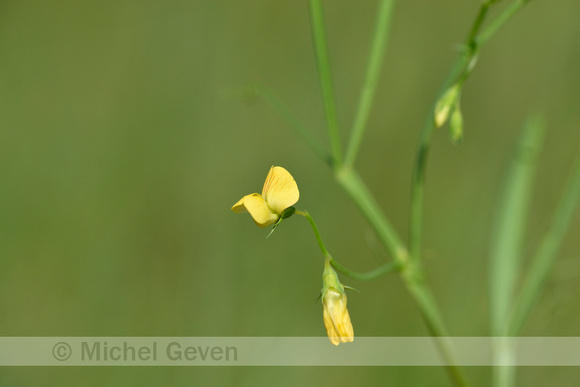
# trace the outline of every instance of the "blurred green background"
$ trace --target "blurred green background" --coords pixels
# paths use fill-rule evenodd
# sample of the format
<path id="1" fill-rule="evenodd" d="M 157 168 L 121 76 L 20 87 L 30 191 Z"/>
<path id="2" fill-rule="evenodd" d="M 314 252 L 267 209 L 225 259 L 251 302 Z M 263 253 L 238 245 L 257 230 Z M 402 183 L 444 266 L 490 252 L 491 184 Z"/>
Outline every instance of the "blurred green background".
<path id="1" fill-rule="evenodd" d="M 245 194 L 260 191 L 270 165 L 282 165 L 294 175 L 302 193 L 297 207 L 311 211 L 334 258 L 358 271 L 370 270 L 388 259 L 370 228 L 324 166 L 263 101 L 242 98 L 241 90 L 248 84 L 263 82 L 278 93 L 321 140 L 326 141 L 323 110 L 317 80 L 306 1 L 16 1 L 2 0 L 0 10 L 0 336 L 325 336 L 321 304 L 313 304 L 320 290 L 323 261 L 306 220 L 297 217 L 286 222 L 268 240 L 247 215 L 235 215 L 229 208 Z M 445 129 L 435 134 L 428 168 L 425 237 L 428 277 L 453 336 L 488 336 L 487 270 L 491 232 L 502 180 L 524 122 L 531 113 L 543 112 L 549 128 L 536 181 L 525 249 L 529 255 L 546 229 L 580 147 L 580 23 L 580 4 L 577 0 L 533 1 L 486 45 L 464 92 L 465 139 L 461 146 L 451 146 Z M 479 1 L 397 2 L 382 78 L 357 165 L 397 230 L 406 238 L 411 169 L 421 126 L 478 9 Z M 213 385 L 258 386 L 330 385 L 449 386 L 443 368 L 280 368 L 213 367 L 21 368 L 0 369 L 0 384 L 7 386 L 52 385 Z M 377 2 L 334 0 L 325 3 L 333 72 L 344 140 L 353 118 L 365 69 Z M 429 333 L 396 274 L 368 283 L 342 279 L 362 292 L 349 295 L 349 308 L 357 336 L 421 336 Z M 575 236 L 580 232 L 580 216 L 574 218 L 546 290 L 524 330 L 524 336 L 579 336 L 580 249 Z M 575 385 L 580 375 L 578 368 L 520 368 L 519 386 Z M 465 371 L 476 386 L 489 384 L 490 368 L 470 368 Z"/>

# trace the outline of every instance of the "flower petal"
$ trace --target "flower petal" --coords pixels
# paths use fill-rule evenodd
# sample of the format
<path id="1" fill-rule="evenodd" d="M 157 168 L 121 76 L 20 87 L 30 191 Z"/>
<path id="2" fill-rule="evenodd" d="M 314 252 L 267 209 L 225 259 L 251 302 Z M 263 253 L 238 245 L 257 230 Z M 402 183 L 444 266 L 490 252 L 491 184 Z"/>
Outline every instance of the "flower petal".
<path id="1" fill-rule="evenodd" d="M 323 319 L 327 334 L 332 344 L 337 345 L 339 345 L 341 341 L 340 338 L 339 334 L 336 329 L 334 325 L 334 323 L 331 316 L 329 312 L 325 307 L 323 310 Z"/>
<path id="2" fill-rule="evenodd" d="M 347 308 L 347 302 L 346 295 L 333 287 L 330 287 L 324 296 L 323 303 L 323 317 L 328 336 L 332 344 L 337 345 L 341 342 L 344 343 L 354 341 L 354 334 L 352 325 Z"/>
<path id="3" fill-rule="evenodd" d="M 262 192 L 262 196 L 272 210 L 278 213 L 295 204 L 299 199 L 299 191 L 296 182 L 290 173 L 282 167 L 276 166 L 272 166 L 267 176 Z"/>
<path id="4" fill-rule="evenodd" d="M 231 208 L 235 213 L 249 212 L 255 222 L 259 227 L 264 228 L 278 221 L 279 215 L 272 212 L 263 198 L 259 193 L 253 193 L 255 194 L 246 195 Z"/>
<path id="5" fill-rule="evenodd" d="M 244 197 L 241 199 L 235 204 L 231 207 L 231 210 L 237 213 L 243 213 L 248 212 L 248 211 L 245 206 L 244 203 L 246 197 Z M 249 196 L 251 195 L 246 195 Z"/>
<path id="6" fill-rule="evenodd" d="M 341 337 L 341 341 L 344 343 L 349 342 L 353 342 L 354 338 L 354 333 L 348 310 L 345 308 L 343 313 L 340 319 L 336 322 L 337 324 L 336 328 L 339 333 Z"/>

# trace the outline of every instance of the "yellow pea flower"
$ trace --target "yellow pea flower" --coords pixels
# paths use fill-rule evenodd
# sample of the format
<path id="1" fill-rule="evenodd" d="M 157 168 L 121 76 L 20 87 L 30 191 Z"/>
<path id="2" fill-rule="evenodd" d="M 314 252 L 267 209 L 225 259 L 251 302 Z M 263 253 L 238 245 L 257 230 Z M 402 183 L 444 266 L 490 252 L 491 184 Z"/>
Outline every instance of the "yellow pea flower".
<path id="1" fill-rule="evenodd" d="M 347 308 L 347 300 L 343 285 L 339 281 L 336 273 L 330 264 L 330 260 L 328 258 L 325 263 L 325 268 L 323 276 L 322 303 L 323 301 L 323 318 L 327 334 L 332 344 L 337 345 L 341 343 L 352 342 L 354 339 L 354 333 L 353 328 Z"/>
<path id="2" fill-rule="evenodd" d="M 258 227 L 264 228 L 277 222 L 281 218 L 283 211 L 294 205 L 299 200 L 299 191 L 296 182 L 290 173 L 282 167 L 276 166 L 272 166 L 270 169 L 263 187 L 262 194 L 254 193 L 245 196 L 230 208 L 237 213 L 249 212 Z"/>

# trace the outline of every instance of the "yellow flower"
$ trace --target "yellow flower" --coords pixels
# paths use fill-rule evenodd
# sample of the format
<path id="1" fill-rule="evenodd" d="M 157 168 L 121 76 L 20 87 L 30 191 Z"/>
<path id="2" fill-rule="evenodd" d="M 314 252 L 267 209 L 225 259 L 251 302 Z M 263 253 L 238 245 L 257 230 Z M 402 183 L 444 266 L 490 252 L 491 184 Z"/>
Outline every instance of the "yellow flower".
<path id="1" fill-rule="evenodd" d="M 299 191 L 296 182 L 290 173 L 282 167 L 276 166 L 272 166 L 266 178 L 261 195 L 257 193 L 250 194 L 245 196 L 234 205 L 231 209 L 237 213 L 249 212 L 255 222 L 259 227 L 264 228 L 277 222 L 280 218 L 284 210 L 294 205 L 299 200 Z"/>
<path id="2" fill-rule="evenodd" d="M 341 343 L 352 342 L 354 339 L 354 333 L 353 328 L 347 308 L 347 300 L 343 285 L 339 281 L 336 273 L 330 264 L 330 260 L 328 258 L 325 263 L 325 268 L 323 276 L 323 288 L 322 292 L 323 306 L 323 318 L 327 334 L 332 344 L 337 345 Z"/>

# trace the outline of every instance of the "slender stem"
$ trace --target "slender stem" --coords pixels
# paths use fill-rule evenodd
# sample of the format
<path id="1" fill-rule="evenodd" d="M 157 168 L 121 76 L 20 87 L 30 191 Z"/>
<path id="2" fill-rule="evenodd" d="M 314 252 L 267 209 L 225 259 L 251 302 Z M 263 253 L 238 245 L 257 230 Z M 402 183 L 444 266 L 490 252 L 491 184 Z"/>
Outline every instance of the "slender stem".
<path id="1" fill-rule="evenodd" d="M 485 30 L 481 32 L 477 38 L 478 45 L 484 44 L 492 35 L 496 33 L 498 29 L 502 26 L 518 11 L 527 4 L 531 0 L 516 0 L 497 17 L 489 25 Z"/>
<path id="2" fill-rule="evenodd" d="M 275 94 L 271 89 L 266 86 L 261 85 L 256 87 L 256 93 L 266 102 L 277 111 L 286 122 L 305 143 L 326 163 L 330 166 L 332 166 L 332 157 L 324 147 L 312 134 L 312 133 L 280 99 Z"/>
<path id="3" fill-rule="evenodd" d="M 326 247 L 322 239 L 318 229 L 313 219 L 307 211 L 304 211 L 296 210 L 295 214 L 303 216 L 308 220 L 312 228 L 319 246 L 325 258 L 331 258 L 331 256 Z"/>
<path id="4" fill-rule="evenodd" d="M 433 106 L 422 130 L 413 173 L 411 192 L 411 203 L 409 225 L 409 251 L 411 258 L 415 261 L 420 260 L 420 250 L 421 242 L 425 178 L 427 158 L 434 126 L 433 111 L 438 100 L 445 91 L 456 81 L 464 83 L 473 68 L 473 64 L 481 45 L 488 39 L 528 1 L 519 0 L 497 17 L 490 26 L 480 33 L 484 21 L 490 6 L 497 2 L 497 0 L 489 0 L 481 6 L 468 35 L 466 42 L 467 51 L 459 57 L 444 84 Z"/>
<path id="5" fill-rule="evenodd" d="M 420 261 L 420 248 L 422 240 L 422 227 L 425 179 L 427 160 L 433 131 L 435 126 L 433 113 L 438 100 L 451 84 L 456 80 L 458 76 L 467 65 L 471 59 L 474 51 L 470 50 L 467 55 L 462 55 L 457 61 L 447 78 L 426 120 L 421 133 L 412 179 L 410 216 L 409 223 L 409 247 L 411 258 L 415 261 Z M 480 12 L 474 26 L 482 22 L 477 20 L 486 13 Z M 470 36 L 474 33 L 473 27 Z M 471 46 L 468 40 L 468 46 Z"/>
<path id="6" fill-rule="evenodd" d="M 342 265 L 333 258 L 332 258 L 325 245 L 321 237 L 318 229 L 311 215 L 306 211 L 298 210 L 294 213 L 303 216 L 308 220 L 313 230 L 321 251 L 326 259 L 329 259 L 331 263 L 337 270 L 350 277 L 357 280 L 366 281 L 374 279 L 386 274 L 393 272 L 399 269 L 399 266 L 395 263 L 387 263 L 371 271 L 364 273 L 356 272 L 349 269 Z"/>
<path id="7" fill-rule="evenodd" d="M 492 1 L 488 1 L 481 5 L 480 9 L 475 19 L 467 39 L 468 44 L 475 42 L 475 38 L 478 33 L 490 7 L 495 1 L 491 0 Z"/>
<path id="8" fill-rule="evenodd" d="M 331 261 L 332 266 L 340 272 L 354 279 L 361 281 L 367 281 L 375 279 L 379 277 L 390 273 L 395 272 L 400 270 L 400 266 L 394 262 L 386 263 L 371 271 L 362 273 L 353 271 L 347 268 L 332 258 Z"/>
<path id="9" fill-rule="evenodd" d="M 448 76 L 424 124 L 421 134 L 412 178 L 409 229 L 409 250 L 411 258 L 416 262 L 420 260 L 420 248 L 422 240 L 422 219 L 423 213 L 425 176 L 427 161 L 432 133 L 435 128 L 434 113 L 435 106 L 438 100 L 442 95 L 452 84 L 466 67 L 472 58 L 471 56 L 463 55 L 456 62 Z"/>
<path id="10" fill-rule="evenodd" d="M 411 196 L 409 227 L 409 251 L 411 258 L 415 261 L 419 261 L 420 257 L 420 250 L 422 234 L 422 227 L 423 201 L 427 159 L 432 133 L 435 128 L 434 115 L 435 102 L 425 122 L 420 136 L 419 145 L 412 177 Z M 470 57 L 462 56 L 456 62 L 443 85 L 436 101 L 452 84 L 467 65 L 471 59 Z"/>
<path id="11" fill-rule="evenodd" d="M 441 315 L 434 298 L 422 278 L 420 266 L 416 265 L 409 261 L 407 251 L 397 234 L 384 216 L 382 211 L 374 198 L 354 169 L 347 167 L 341 167 L 335 174 L 337 180 L 347 192 L 374 229 L 379 238 L 388 249 L 400 271 L 403 280 L 408 290 L 413 297 L 431 333 L 436 337 L 436 341 L 442 354 L 449 365 L 448 369 L 457 386 L 466 386 L 467 384 L 460 368 L 456 366 L 452 356 L 449 343 L 445 338 L 446 332 Z"/>
<path id="12" fill-rule="evenodd" d="M 411 198 L 409 222 L 409 250 L 411 258 L 417 263 L 420 259 L 420 250 L 422 234 L 422 219 L 423 211 L 426 164 L 432 132 L 435 126 L 432 112 L 426 121 L 422 131 L 414 168 L 413 172 L 411 192 Z"/>
<path id="13" fill-rule="evenodd" d="M 469 385 L 460 367 L 457 366 L 452 353 L 451 346 L 447 338 L 447 333 L 442 319 L 433 296 L 421 278 L 415 276 L 409 275 L 403 277 L 408 290 L 414 298 L 426 324 L 431 334 L 434 338 L 444 359 L 448 365 L 446 368 L 455 384 L 460 387 L 465 387 Z"/>
<path id="14" fill-rule="evenodd" d="M 572 177 L 565 190 L 562 198 L 554 214 L 551 227 L 544 236 L 538 249 L 532 261 L 531 267 L 525 280 L 522 291 L 510 324 L 509 334 L 515 336 L 520 332 L 533 306 L 537 300 L 544 285 L 554 261 L 557 252 L 570 222 L 576 206 L 580 200 L 580 157 L 575 167 Z"/>
<path id="15" fill-rule="evenodd" d="M 369 58 L 365 80 L 360 99 L 348 147 L 345 158 L 345 164 L 350 166 L 354 163 L 366 125 L 374 97 L 382 64 L 392 18 L 394 0 L 382 0 L 378 12 L 372 46 Z"/>
<path id="16" fill-rule="evenodd" d="M 342 153 L 335 97 L 334 88 L 332 80 L 329 56 L 322 1 L 320 0 L 310 0 L 310 9 L 314 48 L 315 52 L 320 84 L 324 102 L 325 111 L 331 146 L 334 166 L 340 165 L 342 161 Z"/>

